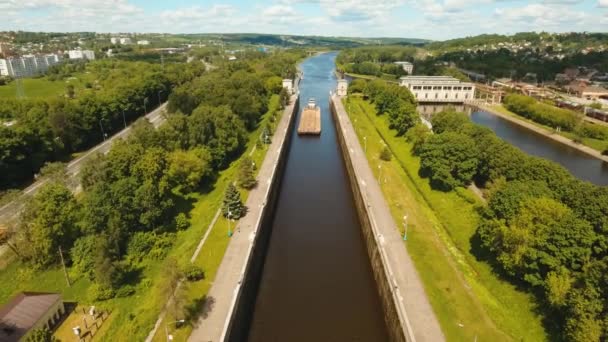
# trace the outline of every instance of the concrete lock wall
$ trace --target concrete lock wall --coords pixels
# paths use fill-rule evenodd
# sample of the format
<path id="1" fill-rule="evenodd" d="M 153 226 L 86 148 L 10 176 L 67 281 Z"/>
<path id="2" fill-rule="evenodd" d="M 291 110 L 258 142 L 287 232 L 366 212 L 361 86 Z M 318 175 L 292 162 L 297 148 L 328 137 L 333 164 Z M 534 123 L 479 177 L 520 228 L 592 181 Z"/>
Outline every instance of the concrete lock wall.
<path id="1" fill-rule="evenodd" d="M 291 113 L 287 112 L 282 115 L 291 115 L 286 133 L 276 131 L 277 134 L 287 134 L 279 156 L 275 171 L 275 176 L 272 180 L 264 208 L 261 217 L 251 252 L 249 256 L 245 270 L 245 274 L 235 303 L 233 312 L 229 318 L 227 332 L 225 336 L 225 341 L 246 341 L 249 330 L 249 326 L 255 305 L 256 296 L 258 291 L 267 249 L 271 234 L 272 222 L 281 185 L 283 172 L 287 158 L 286 157 L 291 143 L 296 115 L 299 108 L 299 95 L 296 95 Z"/>
<path id="2" fill-rule="evenodd" d="M 367 250 L 377 288 L 383 308 L 385 321 L 391 341 L 407 341 L 391 289 L 390 280 L 374 234 L 370 219 L 370 215 L 364 201 L 362 191 L 359 186 L 345 139 L 342 133 L 342 124 L 337 116 L 335 105 L 333 101 L 333 97 L 330 97 L 330 108 L 336 125 L 337 135 L 349 178 L 349 183 L 352 190 L 356 208 L 359 218 L 366 248 Z"/>

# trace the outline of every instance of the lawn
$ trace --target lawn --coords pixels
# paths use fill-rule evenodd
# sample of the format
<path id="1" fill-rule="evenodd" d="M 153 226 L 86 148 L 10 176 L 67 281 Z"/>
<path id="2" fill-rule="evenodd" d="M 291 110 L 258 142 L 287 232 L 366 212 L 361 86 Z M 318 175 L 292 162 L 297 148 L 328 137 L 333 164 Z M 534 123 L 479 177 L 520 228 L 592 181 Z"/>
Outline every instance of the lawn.
<path id="1" fill-rule="evenodd" d="M 16 260 L 0 271 L 0 303 L 5 303 L 15 294 L 21 291 L 42 291 L 63 293 L 63 300 L 77 303 L 84 306 L 95 305 L 101 309 L 107 309 L 113 311 L 109 318 L 101 327 L 94 340 L 129 341 L 143 341 L 156 321 L 164 305 L 157 286 L 162 279 L 161 269 L 163 260 L 150 260 L 143 263 L 135 294 L 122 298 L 117 298 L 97 303 L 90 302 L 87 292 L 91 284 L 90 280 L 71 274 L 72 287 L 67 286 L 62 270 L 58 268 L 42 271 L 34 271 Z M 189 210 L 191 227 L 177 233 L 173 246 L 167 256 L 176 258 L 181 265 L 188 262 L 221 203 L 224 191 L 228 183 L 234 180 L 238 164 L 237 159 L 227 169 L 222 171 L 212 188 L 203 193 L 193 193 L 188 198 L 193 206 Z M 202 298 L 209 288 L 217 270 L 229 241 L 227 234 L 227 222 L 219 219 L 197 259 L 196 264 L 203 267 L 206 276 L 204 280 L 190 284 L 188 294 L 195 306 L 195 299 Z M 258 128 L 250 134 L 245 155 L 250 153 L 256 144 L 261 133 L 264 124 L 278 108 L 278 96 L 274 95 L 271 99 L 268 110 Z M 260 166 L 266 151 L 266 148 L 256 148 L 251 158 Z M 175 340 L 185 340 L 192 328 L 187 325 L 178 330 Z M 164 326 L 160 327 L 158 340 L 164 340 Z"/>
<path id="2" fill-rule="evenodd" d="M 491 108 L 499 112 L 516 118 L 525 121 L 534 125 L 545 129 L 552 132 L 554 131 L 554 127 L 547 126 L 536 122 L 516 114 L 516 113 L 510 111 L 501 105 L 493 105 Z M 604 149 L 608 149 L 608 141 L 598 139 L 588 138 L 580 138 L 582 144 L 603 153 Z M 574 141 L 577 137 L 575 133 L 562 131 L 558 133 L 558 134 L 567 138 Z"/>
<path id="3" fill-rule="evenodd" d="M 463 188 L 448 193 L 432 190 L 427 180 L 418 177 L 419 159 L 411 155 L 411 145 L 403 138 L 394 136 L 394 132 L 389 130 L 385 117 L 375 115 L 375 107 L 359 98 L 352 98 L 346 106 L 360 141 L 366 148 L 366 154 L 373 170 L 378 173 L 378 164 L 382 162 L 381 187 L 396 222 L 401 222 L 404 214 L 408 216 L 408 239 L 405 243 L 424 284 L 425 289 L 447 339 L 451 341 L 494 341 L 517 340 L 544 341 L 548 339 L 541 322 L 542 317 L 535 313 L 535 305 L 532 296 L 517 290 L 515 286 L 499 278 L 487 263 L 478 260 L 472 253 L 472 241 L 478 219 L 477 207 L 483 205 L 469 190 Z M 379 160 L 379 152 L 385 142 L 393 152 L 393 159 L 388 162 Z"/>
<path id="4" fill-rule="evenodd" d="M 86 82 L 92 82 L 94 78 L 92 74 L 80 73 L 66 79 L 65 80 L 51 81 L 46 77 L 38 78 L 26 78 L 21 80 L 23 93 L 22 94 L 24 98 L 41 98 L 59 96 L 66 94 L 67 87 L 70 83 L 74 86 L 77 97 L 79 92 L 84 90 Z M 0 86 L 0 97 L 12 98 L 17 97 L 17 81 L 13 81 L 8 84 Z"/>

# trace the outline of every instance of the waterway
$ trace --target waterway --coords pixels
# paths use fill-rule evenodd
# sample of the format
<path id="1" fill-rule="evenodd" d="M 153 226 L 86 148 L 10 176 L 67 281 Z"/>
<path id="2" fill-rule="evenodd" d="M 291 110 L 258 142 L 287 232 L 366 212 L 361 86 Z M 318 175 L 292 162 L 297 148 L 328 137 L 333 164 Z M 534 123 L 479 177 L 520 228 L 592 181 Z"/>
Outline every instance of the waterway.
<path id="1" fill-rule="evenodd" d="M 600 160 L 569 146 L 565 145 L 491 113 L 485 111 L 473 110 L 471 108 L 460 105 L 455 109 L 469 113 L 472 121 L 480 125 L 490 128 L 498 136 L 512 145 L 517 147 L 528 154 L 551 160 L 561 165 L 577 178 L 599 185 L 604 186 L 608 185 L 608 164 Z M 447 105 L 421 105 L 418 109 L 425 117 L 430 118 L 432 114 L 443 109 Z"/>
<path id="2" fill-rule="evenodd" d="M 362 237 L 359 220 L 356 213 L 345 167 L 337 140 L 334 122 L 329 110 L 329 91 L 335 89 L 336 83 L 334 72 L 336 53 L 329 53 L 309 58 L 300 65 L 305 75 L 300 84 L 301 106 L 305 106 L 309 98 L 314 98 L 322 110 L 321 121 L 322 133 L 320 137 L 301 137 L 293 130 L 267 251 L 263 270 L 249 328 L 249 341 L 384 341 L 388 339 L 381 305 Z"/>

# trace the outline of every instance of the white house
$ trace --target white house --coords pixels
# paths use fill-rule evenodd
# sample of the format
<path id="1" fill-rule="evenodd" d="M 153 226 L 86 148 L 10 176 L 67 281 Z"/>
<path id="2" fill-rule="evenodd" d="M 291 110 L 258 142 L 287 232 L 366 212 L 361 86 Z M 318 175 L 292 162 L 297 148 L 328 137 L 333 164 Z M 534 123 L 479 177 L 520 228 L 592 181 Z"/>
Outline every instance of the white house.
<path id="1" fill-rule="evenodd" d="M 125 37 L 121 38 L 120 39 L 120 44 L 125 45 L 133 44 L 132 43 L 131 38 Z"/>
<path id="2" fill-rule="evenodd" d="M 437 103 L 461 103 L 474 98 L 475 91 L 475 87 L 473 83 L 466 82 L 462 82 L 455 78 L 448 76 L 406 76 L 400 78 L 400 85 L 408 88 L 412 93 L 418 102 Z"/>
<path id="3" fill-rule="evenodd" d="M 403 68 L 404 72 L 405 70 L 410 76 L 413 72 L 413 67 L 414 67 L 412 63 L 404 61 L 398 61 L 393 63 L 400 66 Z"/>
<path id="4" fill-rule="evenodd" d="M 90 50 L 70 50 L 68 51 L 69 59 L 81 59 L 94 60 L 95 56 L 94 51 Z"/>

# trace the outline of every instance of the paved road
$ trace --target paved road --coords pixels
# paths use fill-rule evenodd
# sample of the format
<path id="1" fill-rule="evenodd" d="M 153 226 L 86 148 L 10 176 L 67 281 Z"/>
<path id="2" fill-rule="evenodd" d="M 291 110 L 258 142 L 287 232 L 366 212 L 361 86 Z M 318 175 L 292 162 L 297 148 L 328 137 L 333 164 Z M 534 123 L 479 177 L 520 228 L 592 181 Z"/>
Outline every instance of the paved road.
<path id="1" fill-rule="evenodd" d="M 428 300 L 421 281 L 405 246 L 399 231 L 391 215 L 390 210 L 379 185 L 371 169 L 348 116 L 345 111 L 340 98 L 334 95 L 333 99 L 336 106 L 337 116 L 353 166 L 354 172 L 361 189 L 363 199 L 366 204 L 372 227 L 376 236 L 376 240 L 380 247 L 381 255 L 393 286 L 393 297 L 400 313 L 400 318 L 409 341 L 444 341 L 445 339 L 437 319 Z"/>
<path id="2" fill-rule="evenodd" d="M 291 100 L 291 105 L 287 106 L 274 135 L 258 175 L 258 186 L 250 192 L 246 204 L 248 211 L 247 215 L 241 219 L 236 228 L 216 274 L 213 284 L 207 296 L 208 300 L 203 309 L 203 313 L 196 324 L 188 341 L 222 341 L 227 327 L 228 319 L 234 307 L 244 274 L 245 268 L 251 255 L 255 235 L 260 225 L 260 219 L 264 210 L 271 184 L 277 180 L 276 166 L 287 135 L 288 125 L 292 115 L 295 96 Z"/>
<path id="3" fill-rule="evenodd" d="M 130 133 L 131 126 L 127 127 L 98 145 L 87 151 L 86 153 L 70 162 L 67 166 L 67 173 L 70 178 L 75 179 L 86 161 L 97 152 L 106 153 L 110 150 L 112 143 L 117 139 L 125 137 Z M 8 203 L 0 208 L 0 225 L 9 223 L 18 216 L 28 196 L 34 195 L 42 185 L 46 184 L 46 180 L 39 180 L 23 190 L 23 194 L 13 201 Z M 165 120 L 162 114 L 166 104 L 166 102 L 145 116 L 156 128 Z M 2 249 L 0 249 L 0 256 L 2 253 Z"/>

